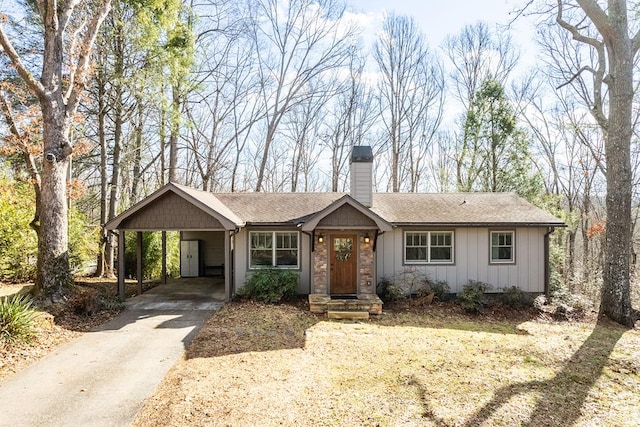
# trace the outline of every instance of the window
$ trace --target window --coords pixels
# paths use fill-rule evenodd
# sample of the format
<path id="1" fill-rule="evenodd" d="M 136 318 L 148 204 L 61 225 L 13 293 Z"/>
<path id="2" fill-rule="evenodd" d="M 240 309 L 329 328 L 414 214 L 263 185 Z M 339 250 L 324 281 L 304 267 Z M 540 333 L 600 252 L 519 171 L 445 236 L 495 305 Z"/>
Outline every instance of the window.
<path id="1" fill-rule="evenodd" d="M 405 262 L 410 263 L 453 263 L 453 232 L 449 231 L 443 232 L 405 232 Z"/>
<path id="2" fill-rule="evenodd" d="M 491 241 L 491 263 L 512 263 L 515 261 L 514 254 L 514 231 L 493 231 L 490 233 Z"/>
<path id="3" fill-rule="evenodd" d="M 273 266 L 287 268 L 298 268 L 298 232 L 250 232 L 250 268 L 268 267 Z"/>

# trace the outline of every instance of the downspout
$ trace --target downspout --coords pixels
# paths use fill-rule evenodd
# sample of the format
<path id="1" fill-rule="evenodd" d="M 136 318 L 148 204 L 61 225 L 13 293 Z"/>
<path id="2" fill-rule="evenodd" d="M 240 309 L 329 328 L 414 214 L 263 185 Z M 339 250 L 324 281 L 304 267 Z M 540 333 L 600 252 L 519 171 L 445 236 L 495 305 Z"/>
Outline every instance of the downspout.
<path id="1" fill-rule="evenodd" d="M 228 255 L 229 259 L 228 274 L 228 279 L 230 284 L 229 288 L 228 293 L 225 297 L 225 299 L 230 301 L 235 291 L 235 243 L 234 239 L 235 235 L 239 232 L 239 228 L 236 227 L 234 230 L 229 230 L 229 238 L 228 242 L 229 246 Z M 225 278 L 227 275 L 225 271 Z M 227 267 L 224 268 L 227 269 Z"/>
<path id="2" fill-rule="evenodd" d="M 549 227 L 548 231 L 544 234 L 544 293 L 547 298 L 549 298 L 550 284 L 550 262 L 549 258 L 550 254 L 550 235 L 555 231 L 555 227 Z"/>

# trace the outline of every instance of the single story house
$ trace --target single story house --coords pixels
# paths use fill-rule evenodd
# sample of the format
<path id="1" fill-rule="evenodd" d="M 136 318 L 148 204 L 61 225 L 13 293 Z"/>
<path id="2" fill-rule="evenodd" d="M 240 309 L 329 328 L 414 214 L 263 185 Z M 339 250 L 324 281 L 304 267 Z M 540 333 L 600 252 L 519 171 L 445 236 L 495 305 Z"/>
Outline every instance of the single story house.
<path id="1" fill-rule="evenodd" d="M 210 193 L 170 182 L 105 225 L 108 230 L 117 230 L 121 238 L 124 232 L 138 232 L 140 243 L 142 231 L 179 230 L 181 235 L 181 276 L 220 275 L 224 277 L 227 299 L 239 290 L 253 271 L 268 266 L 296 270 L 299 275 L 298 292 L 309 295 L 313 311 L 324 311 L 329 300 L 340 298 L 374 302 L 368 311 L 380 313 L 381 305 L 376 295 L 376 285 L 382 277 L 396 275 L 408 270 L 425 274 L 432 279 L 446 281 L 455 293 L 471 280 L 483 281 L 497 289 L 514 285 L 529 293 L 542 293 L 547 290 L 549 278 L 548 254 L 549 236 L 555 228 L 564 226 L 562 221 L 512 193 L 373 193 L 372 176 L 373 155 L 370 147 L 354 147 L 351 159 L 351 193 Z M 124 293 L 124 239 L 120 238 L 120 290 Z"/>

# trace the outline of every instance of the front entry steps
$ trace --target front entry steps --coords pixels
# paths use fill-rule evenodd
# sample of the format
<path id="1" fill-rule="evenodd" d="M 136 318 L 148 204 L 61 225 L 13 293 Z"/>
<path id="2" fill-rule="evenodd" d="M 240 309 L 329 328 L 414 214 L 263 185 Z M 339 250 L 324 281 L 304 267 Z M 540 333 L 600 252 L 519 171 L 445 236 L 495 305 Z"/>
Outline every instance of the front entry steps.
<path id="1" fill-rule="evenodd" d="M 360 294 L 354 299 L 343 298 L 333 299 L 328 295 L 322 294 L 309 294 L 310 311 L 314 313 L 321 314 L 327 313 L 327 317 L 331 319 L 368 319 L 370 314 L 378 315 L 382 313 L 382 302 L 376 294 Z"/>

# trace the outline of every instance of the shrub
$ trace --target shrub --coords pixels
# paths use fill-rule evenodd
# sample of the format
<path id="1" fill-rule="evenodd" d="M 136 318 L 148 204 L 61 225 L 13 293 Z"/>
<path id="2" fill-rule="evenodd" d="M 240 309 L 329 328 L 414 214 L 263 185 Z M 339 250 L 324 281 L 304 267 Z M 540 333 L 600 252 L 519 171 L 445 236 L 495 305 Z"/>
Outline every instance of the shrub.
<path id="1" fill-rule="evenodd" d="M 404 270 L 392 276 L 390 279 L 395 287 L 399 290 L 404 297 L 410 297 L 414 296 L 421 297 L 429 294 L 430 293 L 428 288 L 429 278 L 427 274 L 420 270 L 413 268 L 405 268 Z"/>
<path id="2" fill-rule="evenodd" d="M 500 297 L 501 301 L 506 305 L 514 309 L 517 309 L 533 305 L 532 304 L 532 297 L 528 294 L 523 291 L 517 286 L 511 286 L 503 289 L 503 293 Z"/>
<path id="3" fill-rule="evenodd" d="M 242 296 L 269 303 L 277 303 L 289 298 L 294 297 L 297 293 L 298 275 L 294 271 L 274 268 L 265 268 L 254 272 L 249 278 L 240 294 Z"/>
<path id="4" fill-rule="evenodd" d="M 0 216 L 2 220 L 0 224 L 0 279 L 12 281 L 23 281 L 35 279 L 37 254 L 37 234 L 29 225 L 33 218 L 35 208 L 33 186 L 23 182 L 15 182 L 0 170 Z"/>
<path id="5" fill-rule="evenodd" d="M 90 263 L 95 262 L 100 236 L 98 227 L 87 225 L 90 221 L 86 215 L 72 207 L 69 212 L 69 262 L 71 270 L 75 272 L 82 272 Z"/>
<path id="6" fill-rule="evenodd" d="M 386 276 L 383 276 L 377 285 L 377 293 L 380 298 L 384 302 L 389 302 L 398 300 L 403 298 L 404 296 L 403 290 L 396 286 L 390 278 Z"/>
<path id="7" fill-rule="evenodd" d="M 29 296 L 25 294 L 16 294 L 10 297 L 0 298 L 0 340 L 7 342 L 11 342 L 22 341 L 29 342 L 34 332 L 35 322 L 37 315 L 31 304 L 31 300 Z"/>
<path id="8" fill-rule="evenodd" d="M 160 232 L 142 232 L 142 265 L 143 269 L 142 273 L 143 279 L 151 279 L 160 277 L 162 269 L 162 236 Z M 167 275 L 170 277 L 178 277 L 180 264 L 180 238 L 178 232 L 167 232 Z M 135 277 L 137 273 L 136 251 L 137 239 L 136 232 L 125 233 L 126 245 L 125 259 L 126 267 L 126 275 L 129 277 Z"/>
<path id="9" fill-rule="evenodd" d="M 466 311 L 473 312 L 480 312 L 487 303 L 487 299 L 485 293 L 491 289 L 491 285 L 487 284 L 483 282 L 470 280 L 468 284 L 463 287 L 463 290 L 457 293 L 458 302 Z"/>
<path id="10" fill-rule="evenodd" d="M 450 287 L 446 281 L 435 281 L 431 282 L 428 282 L 429 291 L 434 293 L 436 298 L 441 301 L 444 301 L 450 292 Z"/>

